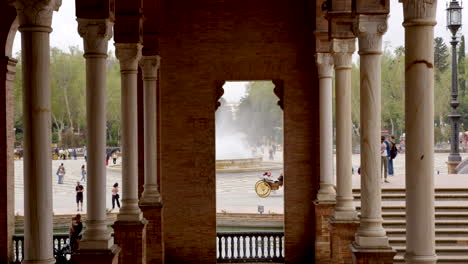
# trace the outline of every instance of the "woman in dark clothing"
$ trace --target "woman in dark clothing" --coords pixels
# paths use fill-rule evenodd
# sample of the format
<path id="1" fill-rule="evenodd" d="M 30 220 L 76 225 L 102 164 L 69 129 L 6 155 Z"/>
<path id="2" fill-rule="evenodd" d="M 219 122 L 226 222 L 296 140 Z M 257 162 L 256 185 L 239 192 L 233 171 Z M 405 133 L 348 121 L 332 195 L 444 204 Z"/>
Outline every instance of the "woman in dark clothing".
<path id="1" fill-rule="evenodd" d="M 72 223 L 70 228 L 69 235 L 71 251 L 72 253 L 77 252 L 75 251 L 79 249 L 79 242 L 81 238 L 80 234 L 83 228 L 83 225 L 81 221 L 81 216 L 82 215 L 78 214 L 76 216 L 72 218 Z"/>
<path id="2" fill-rule="evenodd" d="M 112 194 L 112 209 L 116 208 L 115 207 L 115 201 L 117 204 L 118 208 L 120 208 L 119 196 L 118 191 L 119 193 L 118 183 L 116 183 L 113 185 Z"/>

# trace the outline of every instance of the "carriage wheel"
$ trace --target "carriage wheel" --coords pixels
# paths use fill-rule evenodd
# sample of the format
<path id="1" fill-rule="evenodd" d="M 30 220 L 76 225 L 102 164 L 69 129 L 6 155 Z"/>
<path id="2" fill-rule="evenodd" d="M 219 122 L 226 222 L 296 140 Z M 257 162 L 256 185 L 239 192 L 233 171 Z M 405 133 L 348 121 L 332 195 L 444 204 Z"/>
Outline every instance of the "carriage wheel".
<path id="1" fill-rule="evenodd" d="M 255 190 L 257 194 L 257 195 L 263 198 L 265 198 L 269 196 L 271 192 L 271 188 L 269 184 L 267 182 L 263 181 L 259 181 L 256 183 Z"/>

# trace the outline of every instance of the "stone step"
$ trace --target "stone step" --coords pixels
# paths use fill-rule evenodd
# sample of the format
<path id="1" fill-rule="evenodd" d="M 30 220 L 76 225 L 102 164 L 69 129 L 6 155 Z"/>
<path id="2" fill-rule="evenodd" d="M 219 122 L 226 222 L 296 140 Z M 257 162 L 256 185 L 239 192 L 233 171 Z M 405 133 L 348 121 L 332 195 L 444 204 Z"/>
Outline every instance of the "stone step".
<path id="1" fill-rule="evenodd" d="M 436 220 L 448 220 L 463 219 L 467 219 L 468 221 L 468 212 L 450 211 L 446 212 L 436 212 L 435 215 Z M 393 212 L 383 211 L 382 213 L 382 217 L 386 220 L 401 219 L 405 219 L 406 215 L 405 211 L 397 211 Z"/>
<path id="2" fill-rule="evenodd" d="M 439 264 L 443 263 L 444 264 L 453 264 L 468 263 L 468 255 L 464 254 L 465 255 L 460 255 L 442 256 L 438 256 L 437 264 L 438 263 Z M 394 263 L 405 263 L 404 258 L 404 253 L 402 252 L 398 252 L 394 259 Z"/>
<path id="3" fill-rule="evenodd" d="M 436 254 L 439 256 L 451 256 L 455 254 L 453 253 L 468 253 L 468 246 L 464 245 L 465 246 L 436 246 Z M 398 252 L 405 252 L 405 246 L 391 246 Z"/>
<path id="4" fill-rule="evenodd" d="M 435 204 L 435 211 L 436 213 L 441 212 L 456 212 L 467 213 L 468 211 L 468 206 L 466 206 L 467 203 L 452 204 L 448 204 L 447 201 L 442 202 L 444 203 L 440 202 Z M 405 205 L 404 201 L 390 202 L 384 202 L 386 201 L 382 202 L 382 211 L 383 213 L 388 212 L 400 212 L 405 213 L 406 208 Z M 358 202 L 356 205 L 356 208 L 359 212 L 360 208 L 360 204 Z"/>
<path id="5" fill-rule="evenodd" d="M 459 200 L 468 201 L 468 193 L 435 193 L 435 200 L 438 201 L 442 201 L 451 200 L 449 201 L 455 200 Z M 381 197 L 385 201 L 390 201 L 388 200 L 395 201 L 404 201 L 405 199 L 405 193 L 383 193 Z M 361 196 L 359 195 L 361 194 L 353 194 L 354 199 L 355 199 L 359 200 Z"/>
<path id="6" fill-rule="evenodd" d="M 437 229 L 435 230 L 436 238 L 439 236 L 443 236 L 445 237 L 449 236 L 454 238 L 467 237 L 468 235 L 468 229 L 466 228 L 445 228 L 443 229 Z M 396 228 L 386 228 L 387 235 L 390 237 L 398 237 L 405 236 L 406 234 L 406 229 L 404 228 L 398 227 Z"/>
<path id="7" fill-rule="evenodd" d="M 456 193 L 461 194 L 468 194 L 468 189 L 466 188 L 435 188 L 435 190 L 434 190 L 436 194 L 443 194 L 443 193 L 447 194 L 452 194 Z M 407 191 L 403 188 L 384 188 L 380 191 L 384 194 L 389 193 L 403 193 L 403 194 Z M 353 194 L 358 194 L 360 193 L 360 189 L 353 189 Z"/>
<path id="8" fill-rule="evenodd" d="M 444 220 L 439 220 L 437 218 L 435 222 L 436 228 L 463 228 L 467 229 L 468 227 L 468 221 L 464 219 Z M 406 221 L 405 219 L 399 220 L 385 220 L 384 218 L 384 223 L 383 223 L 385 228 L 402 227 L 403 229 L 406 225 Z"/>
<path id="9" fill-rule="evenodd" d="M 468 246 L 468 236 L 466 237 L 462 237 L 442 236 L 436 236 L 435 241 L 436 246 L 453 246 L 451 247 L 460 246 Z M 404 236 L 390 236 L 389 239 L 389 243 L 393 246 L 403 246 L 403 248 L 406 244 L 406 237 Z"/>

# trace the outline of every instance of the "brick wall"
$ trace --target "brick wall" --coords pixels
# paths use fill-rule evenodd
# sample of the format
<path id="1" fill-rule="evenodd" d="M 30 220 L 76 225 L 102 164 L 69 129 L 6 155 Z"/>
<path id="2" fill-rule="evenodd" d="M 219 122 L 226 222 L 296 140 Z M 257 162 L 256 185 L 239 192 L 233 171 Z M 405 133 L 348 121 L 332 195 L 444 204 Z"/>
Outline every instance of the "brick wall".
<path id="1" fill-rule="evenodd" d="M 315 18 L 306 16 L 306 1 L 262 0 L 197 0 L 165 1 L 163 12 L 164 16 L 160 47 L 162 59 L 160 73 L 161 119 L 161 189 L 163 201 L 163 222 L 165 257 L 166 263 L 216 263 L 215 138 L 216 80 L 269 80 L 278 79 L 284 81 L 285 194 L 285 210 L 286 262 L 291 263 L 314 263 L 314 233 L 315 227 L 313 202 L 318 183 L 318 94 L 314 54 L 313 25 Z"/>

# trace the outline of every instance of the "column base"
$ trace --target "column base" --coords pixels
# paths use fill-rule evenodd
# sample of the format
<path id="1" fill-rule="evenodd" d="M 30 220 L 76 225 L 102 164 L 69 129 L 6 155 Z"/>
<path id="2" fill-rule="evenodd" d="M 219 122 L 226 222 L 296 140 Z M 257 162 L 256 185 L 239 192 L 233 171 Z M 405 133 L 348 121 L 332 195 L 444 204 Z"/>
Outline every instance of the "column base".
<path id="1" fill-rule="evenodd" d="M 22 260 L 24 261 L 20 263 L 27 264 L 52 264 L 56 263 L 56 259 L 54 258 L 50 258 L 52 259 L 44 260 Z"/>
<path id="2" fill-rule="evenodd" d="M 397 252 L 391 247 L 369 248 L 360 247 L 357 243 L 353 242 L 349 247 L 352 253 L 353 264 L 394 264 L 394 257 Z"/>
<path id="3" fill-rule="evenodd" d="M 152 205 L 140 205 L 140 209 L 142 210 L 144 216 L 147 221 L 146 230 L 146 259 L 147 263 L 155 264 L 159 263 L 163 263 L 164 256 L 163 255 L 162 225 L 162 216 L 161 218 L 162 205 L 161 203 L 157 203 Z"/>
<path id="4" fill-rule="evenodd" d="M 456 168 L 460 163 L 460 161 L 447 161 L 446 164 L 447 162 L 448 170 L 448 174 L 457 174 Z"/>
<path id="5" fill-rule="evenodd" d="M 314 203 L 316 219 L 316 227 L 315 231 L 316 235 L 315 244 L 315 262 L 322 264 L 331 264 L 330 251 L 330 231 L 328 219 L 333 215 L 333 211 L 336 203 L 335 201 L 325 201 L 315 200 Z"/>
<path id="6" fill-rule="evenodd" d="M 98 250 L 86 249 L 82 249 L 78 250 L 76 254 L 72 255 L 72 262 L 75 263 L 98 264 L 118 264 L 118 257 L 121 250 L 117 245 L 113 245 L 108 249 Z"/>
<path id="7" fill-rule="evenodd" d="M 330 217 L 329 221 L 330 229 L 330 242 L 331 263 L 336 264 L 353 264 L 353 258 L 352 253 L 349 247 L 354 240 L 356 232 L 359 226 L 359 220 L 337 220 L 333 217 Z"/>
<path id="8" fill-rule="evenodd" d="M 145 219 L 141 221 L 136 222 L 116 221 L 113 226 L 114 232 L 114 243 L 118 245 L 122 249 L 119 255 L 119 264 L 142 264 L 146 263 L 146 225 L 147 223 Z"/>

